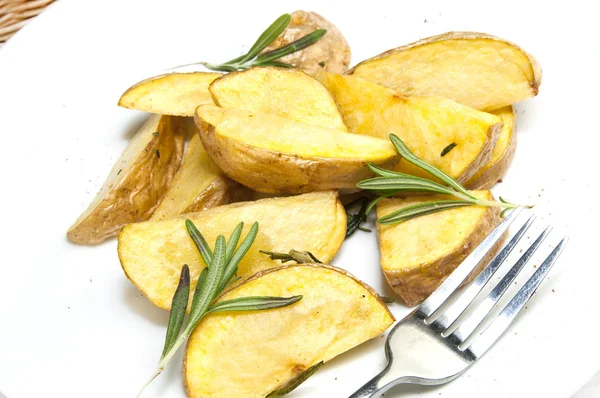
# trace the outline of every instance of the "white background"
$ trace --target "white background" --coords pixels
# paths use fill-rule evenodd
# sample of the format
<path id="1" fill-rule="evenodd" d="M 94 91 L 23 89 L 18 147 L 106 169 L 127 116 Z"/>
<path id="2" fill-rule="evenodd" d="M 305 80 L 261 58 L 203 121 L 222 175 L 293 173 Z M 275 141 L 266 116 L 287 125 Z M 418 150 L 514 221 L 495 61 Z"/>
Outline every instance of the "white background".
<path id="1" fill-rule="evenodd" d="M 385 2 L 371 1 L 353 4 L 346 1 L 233 2 L 175 1 L 61 1 L 11 39 L 0 51 L 0 132 L 2 136 L 0 209 L 4 210 L 0 267 L 0 390 L 8 397 L 132 397 L 153 370 L 163 344 L 167 313 L 152 306 L 125 278 L 117 261 L 115 240 L 92 248 L 68 244 L 63 233 L 87 205 L 145 115 L 116 107 L 119 94 L 131 84 L 164 68 L 201 60 L 218 62 L 238 56 L 277 15 L 297 9 L 316 10 L 334 22 L 346 36 L 353 50 L 353 63 L 391 48 L 449 30 L 469 30 L 487 32 L 515 42 L 537 57 L 545 73 L 539 96 L 518 106 L 519 145 L 512 169 L 495 191 L 518 203 L 537 203 L 535 210 L 543 223 L 554 222 L 558 227 L 549 244 L 567 229 L 571 239 L 568 249 L 518 321 L 492 351 L 462 377 L 444 387 L 413 387 L 396 390 L 398 398 L 414 394 L 426 397 L 569 397 L 600 368 L 598 335 L 593 323 L 598 301 L 597 207 L 598 109 L 597 105 L 600 25 L 590 2 L 517 2 L 486 3 L 479 1 Z M 346 397 L 384 366 L 383 338 L 378 338 L 332 361 L 289 397 Z M 361 232 L 348 241 L 333 264 L 344 267 L 386 295 L 392 295 L 380 276 L 375 237 Z M 178 357 L 145 396 L 184 397 Z M 395 303 L 392 309 L 399 318 L 408 310 Z"/>

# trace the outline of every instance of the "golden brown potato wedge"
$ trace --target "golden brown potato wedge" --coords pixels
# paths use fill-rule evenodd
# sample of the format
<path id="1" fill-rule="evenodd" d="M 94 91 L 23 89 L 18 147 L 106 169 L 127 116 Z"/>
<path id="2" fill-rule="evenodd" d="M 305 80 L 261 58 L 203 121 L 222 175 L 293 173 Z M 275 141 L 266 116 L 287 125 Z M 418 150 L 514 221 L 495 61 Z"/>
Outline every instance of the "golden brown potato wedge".
<path id="1" fill-rule="evenodd" d="M 535 58 L 514 44 L 488 34 L 471 32 L 449 32 L 390 50 L 360 63 L 348 73 L 388 87 L 406 96 L 442 96 L 478 110 L 492 111 L 531 97 L 537 95 L 542 76 L 541 68 Z"/>
<path id="2" fill-rule="evenodd" d="M 339 249 L 344 239 L 346 230 L 346 214 L 334 190 L 283 198 L 264 199 L 252 202 L 243 202 L 226 205 L 161 221 L 150 221 L 127 225 L 118 236 L 118 251 L 121 264 L 126 275 L 149 300 L 160 308 L 169 309 L 179 278 L 182 265 L 189 264 L 193 292 L 198 275 L 205 266 L 184 225 L 185 217 L 193 221 L 212 248 L 219 234 L 229 235 L 240 221 L 245 223 L 243 237 L 255 221 L 259 223 L 259 232 L 254 244 L 239 265 L 238 277 L 247 278 L 259 271 L 281 265 L 258 251 L 287 252 L 292 249 L 311 252 L 323 262 L 329 262 Z"/>
<path id="3" fill-rule="evenodd" d="M 389 284 L 408 306 L 418 305 L 431 294 L 445 279 L 478 245 L 496 226 L 500 220 L 500 209 L 493 207 L 469 206 L 421 216 L 395 225 L 377 224 L 382 269 Z M 409 205 L 434 200 L 448 198 L 440 195 L 436 196 L 382 199 L 377 206 L 377 214 L 378 218 Z M 488 191 L 472 191 L 471 193 L 482 199 L 493 200 L 493 195 Z M 469 277 L 468 282 L 487 264 L 487 258 Z M 488 259 L 495 254 L 501 242 L 488 254 Z"/>
<path id="4" fill-rule="evenodd" d="M 490 161 L 478 170 L 469 180 L 465 185 L 470 189 L 488 189 L 494 185 L 504 175 L 513 159 L 517 143 L 517 138 L 515 130 L 515 117 L 512 105 L 493 112 L 496 115 L 500 116 L 503 121 L 503 127 L 494 147 Z"/>
<path id="5" fill-rule="evenodd" d="M 291 14 L 292 19 L 285 31 L 272 43 L 262 52 L 264 53 L 285 46 L 318 29 L 326 29 L 327 33 L 316 43 L 304 49 L 282 58 L 278 60 L 290 64 L 311 74 L 315 72 L 323 70 L 338 73 L 344 73 L 348 68 L 351 58 L 351 53 L 349 45 L 337 27 L 317 13 L 298 10 Z"/>
<path id="6" fill-rule="evenodd" d="M 73 242 L 83 244 L 95 244 L 115 235 L 125 224 L 147 220 L 153 213 L 159 204 L 181 164 L 185 134 L 185 119 L 181 117 L 152 115 L 139 131 L 130 141 L 128 146 L 115 164 L 106 181 L 93 201 L 68 230 L 67 237 Z"/>
<path id="7" fill-rule="evenodd" d="M 438 97 L 406 97 L 392 93 L 389 89 L 354 76 L 347 76 L 328 73 L 322 73 L 317 76 L 331 92 L 350 132 L 387 139 L 392 132 L 399 136 L 416 156 L 435 166 L 461 182 L 467 181 L 480 167 L 488 162 L 491 157 L 492 150 L 502 127 L 502 121 L 500 117 L 466 107 L 450 100 Z M 399 171 L 428 178 L 432 177 L 403 159 L 394 168 Z M 452 143 L 457 145 L 449 152 L 441 157 L 442 150 Z"/>
<path id="8" fill-rule="evenodd" d="M 366 164 L 371 163 L 385 167 L 392 167 L 397 160 L 397 153 L 389 141 L 301 123 L 271 114 L 252 113 L 239 109 L 224 109 L 220 118 L 215 116 L 214 106 L 205 105 L 197 107 L 196 120 L 199 127 L 199 133 L 205 149 L 218 166 L 230 177 L 253 190 L 269 193 L 298 193 L 341 188 L 355 188 L 357 182 L 371 176 Z M 217 125 L 209 124 L 207 119 L 211 119 Z"/>
<path id="9" fill-rule="evenodd" d="M 288 297 L 294 295 L 303 295 L 301 300 L 287 307 L 266 311 L 211 314 L 200 322 L 191 336 L 186 347 L 183 373 L 187 392 L 189 397 L 238 398 L 263 398 L 295 377 L 304 370 L 322 361 L 326 362 L 337 356 L 382 333 L 394 322 L 394 317 L 375 291 L 343 270 L 329 266 L 310 264 L 301 264 L 281 267 L 263 271 L 223 296 L 223 300 L 249 296 L 273 296 Z"/>
<path id="10" fill-rule="evenodd" d="M 181 167 L 176 174 L 170 187 L 165 196 L 151 218 L 153 220 L 165 219 L 175 215 L 201 211 L 209 208 L 231 203 L 251 199 L 250 190 L 226 176 L 210 158 L 203 148 L 199 136 L 195 132 L 196 128 L 190 120 L 194 133 L 187 146 Z"/>
<path id="11" fill-rule="evenodd" d="M 223 75 L 219 73 L 194 72 L 192 73 L 172 73 L 158 76 L 141 81 L 130 88 L 121 96 L 118 105 L 127 108 L 165 115 L 186 116 L 193 116 L 195 108 L 202 104 L 214 104 L 207 87 L 217 78 Z"/>
<path id="12" fill-rule="evenodd" d="M 331 95 L 321 83 L 300 70 L 269 67 L 256 67 L 240 72 L 230 73 L 214 81 L 209 88 L 215 104 L 224 108 L 239 108 L 255 113 L 259 112 L 273 114 L 287 118 L 297 122 L 323 127 L 348 131 Z"/>

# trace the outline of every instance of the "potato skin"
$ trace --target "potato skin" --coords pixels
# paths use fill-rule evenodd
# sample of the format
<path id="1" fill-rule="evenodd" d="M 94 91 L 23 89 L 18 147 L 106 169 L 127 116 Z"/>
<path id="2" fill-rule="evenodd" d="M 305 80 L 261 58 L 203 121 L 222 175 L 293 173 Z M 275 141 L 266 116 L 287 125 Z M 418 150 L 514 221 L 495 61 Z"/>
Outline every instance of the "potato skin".
<path id="1" fill-rule="evenodd" d="M 465 183 L 466 188 L 474 190 L 487 190 L 496 184 L 506 172 L 513 160 L 517 145 L 517 140 L 516 127 L 514 119 L 514 107 L 513 110 L 512 132 L 510 138 L 510 144 L 500 159 L 496 161 L 490 166 L 481 172 L 481 174 L 475 173 L 474 177 Z"/>
<path id="2" fill-rule="evenodd" d="M 351 60 L 351 50 L 345 38 L 335 25 L 317 13 L 298 10 L 291 14 L 292 19 L 286 30 L 271 43 L 263 52 L 267 52 L 284 46 L 318 29 L 326 29 L 327 33 L 316 43 L 304 49 L 280 59 L 281 62 L 288 63 L 310 74 L 324 70 L 336 73 L 343 73 L 347 70 Z"/>
<path id="3" fill-rule="evenodd" d="M 497 140 L 502 129 L 503 123 L 499 123 L 494 125 L 489 128 L 488 133 L 489 138 L 476 159 L 468 166 L 457 180 L 461 184 L 465 182 L 470 178 L 484 165 L 491 159 L 492 154 L 494 146 Z"/>
<path id="4" fill-rule="evenodd" d="M 181 164 L 185 135 L 185 118 L 164 116 L 160 120 L 158 128 L 159 134 L 152 138 L 130 169 L 125 172 L 120 179 L 110 190 L 104 199 L 82 220 L 78 220 L 67 232 L 67 236 L 70 241 L 80 244 L 96 244 L 116 235 L 125 224 L 148 220 L 166 193 L 167 189 Z"/>
<path id="5" fill-rule="evenodd" d="M 256 191 L 266 193 L 295 194 L 323 190 L 343 188 L 355 188 L 357 182 L 372 176 L 365 162 L 354 159 L 331 159 L 320 157 L 302 157 L 255 147 L 215 133 L 215 127 L 205 122 L 196 116 L 195 120 L 198 125 L 198 131 L 204 148 L 214 161 L 228 176 L 242 184 Z M 398 160 L 394 158 L 389 161 L 379 165 L 386 168 L 394 165 Z"/>
<path id="6" fill-rule="evenodd" d="M 251 191 L 247 188 L 226 176 L 222 175 L 214 180 L 193 202 L 185 211 L 184 213 L 189 213 L 196 212 L 223 205 L 238 202 L 250 200 L 251 196 Z"/>
<path id="7" fill-rule="evenodd" d="M 485 238 L 499 223 L 501 210 L 495 207 L 488 207 L 479 222 L 475 230 L 468 236 L 450 253 L 436 260 L 408 270 L 384 270 L 384 274 L 388 282 L 404 303 L 409 306 L 414 306 L 419 304 L 427 298 Z M 470 274 L 464 284 L 471 282 L 495 255 L 502 245 L 504 240 L 500 239 L 489 252 L 479 266 Z M 381 234 L 381 225 L 377 223 L 378 234 Z"/>

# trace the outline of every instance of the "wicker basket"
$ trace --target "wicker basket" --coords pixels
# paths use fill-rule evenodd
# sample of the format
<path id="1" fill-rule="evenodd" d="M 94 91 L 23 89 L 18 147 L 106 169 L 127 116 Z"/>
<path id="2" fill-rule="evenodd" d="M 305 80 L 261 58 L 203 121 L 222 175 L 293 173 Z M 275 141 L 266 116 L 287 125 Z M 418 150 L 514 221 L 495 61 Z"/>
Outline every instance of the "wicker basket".
<path id="1" fill-rule="evenodd" d="M 28 22 L 31 18 L 36 16 L 40 13 L 50 4 L 55 0 L 0 0 L 0 47 L 15 33 Z"/>

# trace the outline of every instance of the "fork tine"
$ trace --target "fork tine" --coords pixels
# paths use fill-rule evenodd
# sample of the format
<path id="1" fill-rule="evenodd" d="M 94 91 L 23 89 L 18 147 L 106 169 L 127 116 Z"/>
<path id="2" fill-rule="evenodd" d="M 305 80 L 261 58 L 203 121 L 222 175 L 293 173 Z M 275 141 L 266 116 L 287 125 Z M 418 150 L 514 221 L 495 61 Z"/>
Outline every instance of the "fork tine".
<path id="1" fill-rule="evenodd" d="M 501 237 L 506 230 L 522 211 L 522 207 L 512 211 L 481 243 L 446 279 L 416 310 L 422 317 L 427 318 L 433 314 L 463 282 L 481 261 L 493 246 Z"/>
<path id="2" fill-rule="evenodd" d="M 432 326 L 439 330 L 446 330 L 456 321 L 481 291 L 485 285 L 500 267 L 508 256 L 512 251 L 534 221 L 536 217 L 532 215 L 499 253 L 494 258 L 479 275 L 475 280 L 455 301 L 450 307 L 433 322 Z"/>
<path id="3" fill-rule="evenodd" d="M 485 318 L 500 299 L 542 243 L 551 230 L 551 227 L 547 227 L 538 237 L 487 296 L 478 306 L 475 311 L 466 318 L 461 324 L 451 335 L 450 339 L 456 342 L 463 343 L 473 332 Z"/>
<path id="4" fill-rule="evenodd" d="M 562 252 L 569 238 L 563 238 L 535 272 L 506 306 L 493 322 L 467 349 L 469 351 L 477 357 L 482 356 L 498 339 L 506 330 L 514 320 L 517 315 L 523 308 L 532 296 L 554 264 Z"/>

